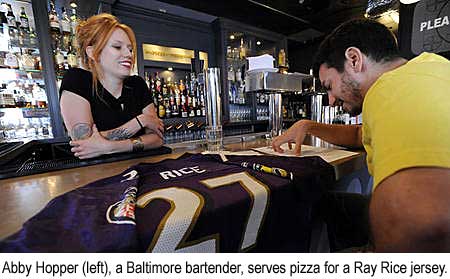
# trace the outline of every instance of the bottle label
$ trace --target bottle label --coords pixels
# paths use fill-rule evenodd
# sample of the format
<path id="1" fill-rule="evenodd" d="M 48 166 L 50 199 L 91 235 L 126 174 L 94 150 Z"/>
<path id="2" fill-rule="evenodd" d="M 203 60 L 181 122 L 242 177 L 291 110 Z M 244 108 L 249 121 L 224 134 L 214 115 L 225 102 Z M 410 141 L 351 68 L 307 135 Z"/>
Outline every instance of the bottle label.
<path id="1" fill-rule="evenodd" d="M 71 33 L 71 26 L 70 22 L 66 21 L 62 21 L 61 23 L 62 31 L 65 33 Z"/>
<path id="2" fill-rule="evenodd" d="M 5 64 L 10 67 L 13 68 L 17 68 L 18 66 L 18 60 L 16 56 L 12 53 L 7 53 L 6 55 L 6 59 Z"/>
<path id="3" fill-rule="evenodd" d="M 77 59 L 76 55 L 75 55 L 71 53 L 67 56 L 68 63 L 70 66 L 71 67 L 77 67 Z"/>
<path id="4" fill-rule="evenodd" d="M 50 27 L 56 29 L 58 29 L 59 31 L 60 28 L 58 19 L 56 15 L 50 14 L 49 17 Z"/>
<path id="5" fill-rule="evenodd" d="M 61 53 L 57 53 L 55 56 L 55 63 L 58 64 L 63 64 L 64 62 L 64 57 Z"/>
<path id="6" fill-rule="evenodd" d="M 25 29 L 29 29 L 29 22 L 27 18 L 21 18 L 21 28 Z"/>

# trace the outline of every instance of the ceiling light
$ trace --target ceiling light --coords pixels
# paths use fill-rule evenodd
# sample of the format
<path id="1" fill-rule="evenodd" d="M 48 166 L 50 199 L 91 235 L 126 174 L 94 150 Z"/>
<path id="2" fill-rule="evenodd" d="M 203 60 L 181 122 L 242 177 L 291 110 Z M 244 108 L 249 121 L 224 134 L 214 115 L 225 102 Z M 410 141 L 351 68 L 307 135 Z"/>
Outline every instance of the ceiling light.
<path id="1" fill-rule="evenodd" d="M 261 45 L 261 42 L 259 41 L 256 42 L 257 45 Z"/>
<path id="2" fill-rule="evenodd" d="M 169 66 L 168 71 L 173 71 L 173 69 L 174 68 L 170 67 Z"/>
<path id="3" fill-rule="evenodd" d="M 232 40 L 236 39 L 235 38 L 235 36 L 234 35 L 230 35 L 229 39 L 230 38 Z"/>
<path id="4" fill-rule="evenodd" d="M 400 0 L 400 3 L 405 4 L 411 4 L 421 1 L 419 0 Z"/>

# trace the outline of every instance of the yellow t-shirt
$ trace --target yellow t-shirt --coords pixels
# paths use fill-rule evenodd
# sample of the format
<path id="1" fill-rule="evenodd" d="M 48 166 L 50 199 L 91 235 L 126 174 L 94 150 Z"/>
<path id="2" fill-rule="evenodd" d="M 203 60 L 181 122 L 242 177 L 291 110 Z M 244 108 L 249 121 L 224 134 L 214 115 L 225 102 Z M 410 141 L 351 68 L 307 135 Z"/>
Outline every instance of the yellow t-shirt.
<path id="1" fill-rule="evenodd" d="M 385 73 L 371 86 L 365 97 L 363 105 L 363 143 L 367 153 L 367 160 L 369 171 L 374 177 L 374 188 L 384 179 L 398 171 L 404 168 L 433 166 L 450 168 L 450 61 L 438 55 L 429 53 L 424 53 L 396 69 Z"/>

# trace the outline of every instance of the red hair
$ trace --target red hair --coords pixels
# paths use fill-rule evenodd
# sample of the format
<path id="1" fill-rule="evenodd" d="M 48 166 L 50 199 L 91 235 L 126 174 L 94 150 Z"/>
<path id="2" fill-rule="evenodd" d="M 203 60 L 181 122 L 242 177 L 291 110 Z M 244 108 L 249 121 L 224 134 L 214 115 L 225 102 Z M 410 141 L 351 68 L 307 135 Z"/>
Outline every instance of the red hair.
<path id="1" fill-rule="evenodd" d="M 128 36 L 132 45 L 132 68 L 136 60 L 136 48 L 137 48 L 135 35 L 131 28 L 124 24 L 120 23 L 116 17 L 110 14 L 103 13 L 101 14 L 92 16 L 87 19 L 79 23 L 76 29 L 76 37 L 78 45 L 78 52 L 80 56 L 82 66 L 86 69 L 92 71 L 93 81 L 93 87 L 97 92 L 97 82 L 102 73 L 99 63 L 98 63 L 100 55 L 107 42 L 114 31 L 118 28 L 122 29 Z M 93 46 L 92 58 L 87 55 L 86 50 L 88 46 Z"/>

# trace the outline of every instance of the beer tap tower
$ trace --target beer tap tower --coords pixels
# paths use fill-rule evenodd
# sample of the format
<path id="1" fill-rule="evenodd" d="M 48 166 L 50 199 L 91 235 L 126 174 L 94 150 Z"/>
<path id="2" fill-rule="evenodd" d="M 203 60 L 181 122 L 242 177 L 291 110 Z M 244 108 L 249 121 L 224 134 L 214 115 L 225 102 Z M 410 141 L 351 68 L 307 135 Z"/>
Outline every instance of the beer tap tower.
<path id="1" fill-rule="evenodd" d="M 308 79 L 313 77 L 311 75 L 298 73 L 282 73 L 263 70 L 259 71 L 255 70 L 246 73 L 245 83 L 246 87 L 246 92 L 251 92 L 256 94 L 257 92 L 270 94 L 269 97 L 269 126 L 270 134 L 271 138 L 281 135 L 283 118 L 282 115 L 282 95 L 302 91 L 302 83 L 303 79 Z"/>

